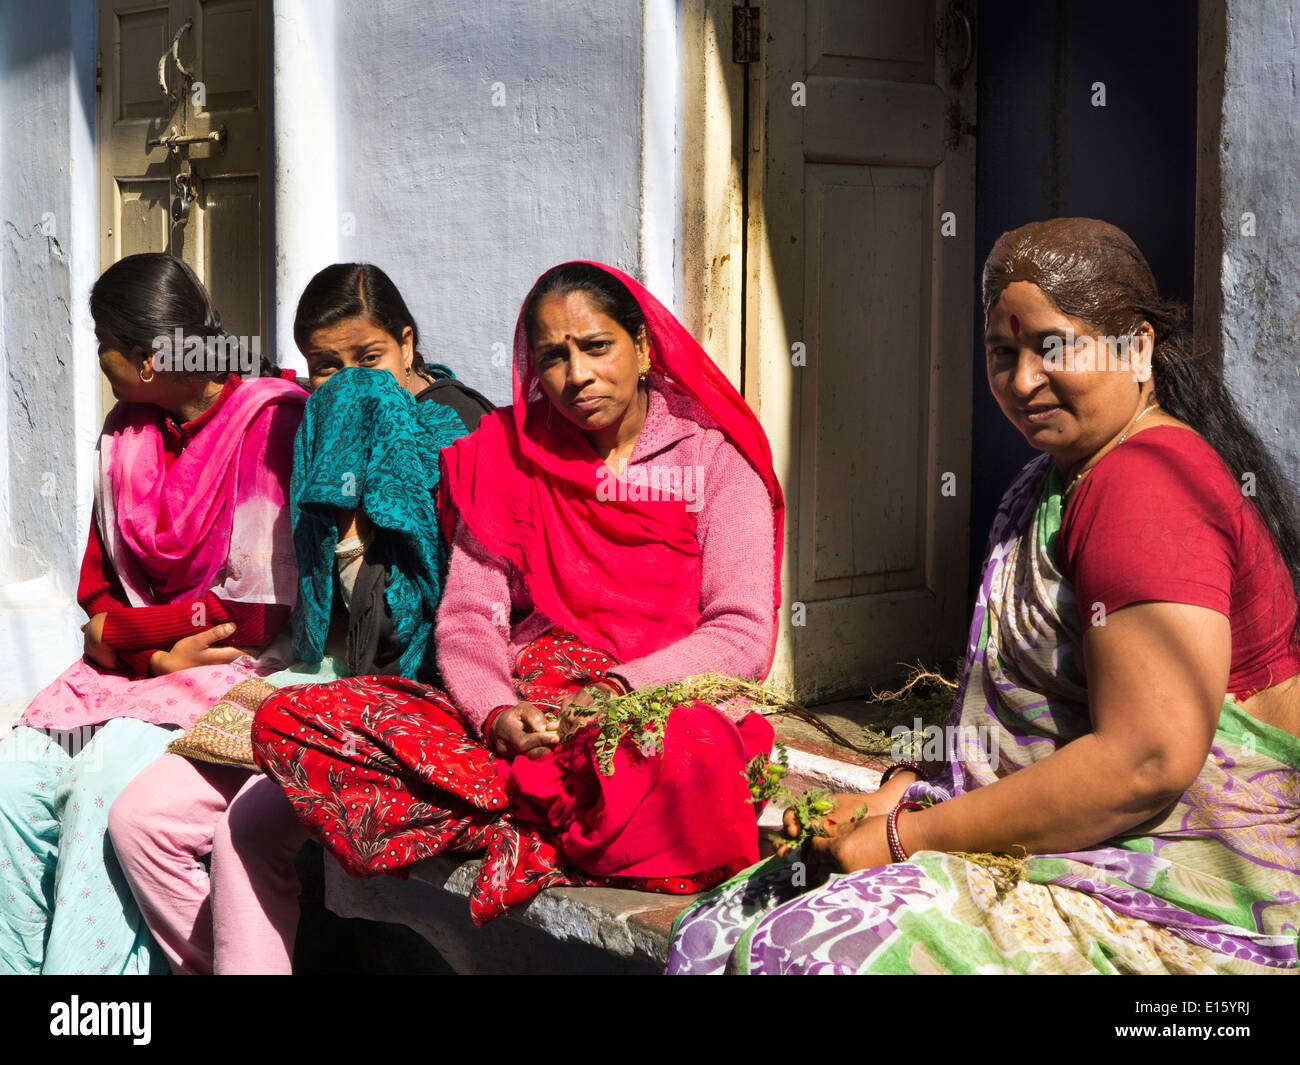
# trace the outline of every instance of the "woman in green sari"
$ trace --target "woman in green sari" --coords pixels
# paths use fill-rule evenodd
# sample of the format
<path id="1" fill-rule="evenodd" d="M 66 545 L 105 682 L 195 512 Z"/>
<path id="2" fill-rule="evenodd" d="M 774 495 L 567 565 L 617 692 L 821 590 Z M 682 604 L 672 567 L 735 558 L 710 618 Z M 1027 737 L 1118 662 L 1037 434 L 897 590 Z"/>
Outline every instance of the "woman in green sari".
<path id="1" fill-rule="evenodd" d="M 1003 234 L 988 257 L 983 284 L 988 382 L 1004 414 L 1043 455 L 1026 466 L 1007 492 L 996 516 L 950 728 L 952 755 L 938 774 L 910 762 L 891 767 L 874 796 L 841 796 L 827 835 L 749 871 L 709 895 L 677 922 L 669 971 L 828 972 L 1296 972 L 1300 919 L 1300 691 L 1296 604 L 1300 554 L 1295 507 L 1287 485 L 1212 368 L 1192 357 L 1180 309 L 1159 299 L 1149 267 L 1130 239 L 1113 226 L 1089 219 L 1053 219 Z M 800 895 L 793 857 L 833 874 L 825 885 Z"/>

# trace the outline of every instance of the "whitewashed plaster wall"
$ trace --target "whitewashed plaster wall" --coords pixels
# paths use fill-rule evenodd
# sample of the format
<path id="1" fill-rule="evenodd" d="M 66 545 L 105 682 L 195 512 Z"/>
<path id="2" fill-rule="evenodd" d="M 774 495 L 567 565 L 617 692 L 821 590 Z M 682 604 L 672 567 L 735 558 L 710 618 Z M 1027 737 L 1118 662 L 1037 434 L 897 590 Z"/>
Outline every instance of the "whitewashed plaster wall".
<path id="1" fill-rule="evenodd" d="M 95 3 L 91 0 L 51 0 L 38 4 L 0 4 L 0 409 L 0 730 L 28 699 L 80 653 L 78 626 L 84 619 L 72 599 L 90 514 L 90 462 L 100 423 L 96 348 L 87 302 L 97 265 L 94 130 Z"/>
<path id="2" fill-rule="evenodd" d="M 421 326 L 427 358 L 450 363 L 463 378 L 499 403 L 509 401 L 509 348 L 520 301 L 539 272 L 566 258 L 597 258 L 633 272 L 674 308 L 680 304 L 680 14 L 676 0 L 506 0 L 479 8 L 448 0 L 272 0 L 275 310 L 272 330 L 281 362 L 297 361 L 289 339 L 296 298 L 314 271 L 334 260 L 374 261 L 393 275 Z M 98 368 L 86 301 L 98 267 L 94 141 L 95 0 L 53 0 L 40 4 L 0 4 L 0 490 L 0 727 L 79 653 L 81 613 L 72 600 L 90 512 L 90 462 L 101 418 L 97 406 Z"/>
<path id="3" fill-rule="evenodd" d="M 421 329 L 426 358 L 450 364 L 462 378 L 497 402 L 509 402 L 509 351 L 519 304 L 538 273 L 567 258 L 594 258 L 640 273 L 642 229 L 643 7 L 635 0 L 523 0 L 477 5 L 442 0 L 414 5 L 398 0 L 336 0 L 335 95 L 340 259 L 374 262 L 394 277 Z M 668 175 L 676 172 L 671 158 L 656 161 Z"/>
<path id="4" fill-rule="evenodd" d="M 1241 401 L 1246 414 L 1294 483 L 1300 484 L 1300 168 L 1300 45 L 1300 12 L 1290 3 L 1229 0 L 1227 6 L 1224 88 L 1219 149 L 1221 218 L 1223 229 L 1221 336 L 1226 380 Z"/>

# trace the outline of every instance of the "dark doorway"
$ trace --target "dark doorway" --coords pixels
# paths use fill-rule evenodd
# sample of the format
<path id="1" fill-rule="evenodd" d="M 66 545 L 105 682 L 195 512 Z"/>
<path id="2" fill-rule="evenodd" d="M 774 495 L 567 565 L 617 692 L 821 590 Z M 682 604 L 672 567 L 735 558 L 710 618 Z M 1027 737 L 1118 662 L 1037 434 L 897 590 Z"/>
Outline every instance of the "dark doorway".
<path id="1" fill-rule="evenodd" d="M 984 257 L 1000 233 L 1029 221 L 1055 216 L 1086 216 L 1106 220 L 1127 231 L 1148 259 L 1163 295 L 1191 304 L 1193 287 L 1197 105 L 1197 0 L 1171 0 L 1158 4 L 1108 0 L 980 0 L 978 24 L 979 66 L 976 201 L 976 291 Z M 975 589 L 988 530 L 1000 496 L 1020 467 L 1036 454 L 1004 418 L 989 393 L 984 372 L 982 309 L 977 295 L 973 405 L 971 590 Z M 1096 105 L 1098 82 L 1104 87 L 1105 106 Z"/>

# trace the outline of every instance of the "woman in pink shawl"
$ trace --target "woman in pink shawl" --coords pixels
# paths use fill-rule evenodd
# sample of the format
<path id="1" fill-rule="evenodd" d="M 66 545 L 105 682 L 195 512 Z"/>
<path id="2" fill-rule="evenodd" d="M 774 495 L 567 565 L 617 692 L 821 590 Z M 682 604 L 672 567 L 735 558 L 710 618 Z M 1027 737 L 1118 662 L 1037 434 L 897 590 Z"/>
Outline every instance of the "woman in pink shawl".
<path id="1" fill-rule="evenodd" d="M 753 679 L 767 674 L 775 641 L 783 504 L 766 437 L 746 403 L 671 314 L 628 275 L 596 263 L 567 263 L 542 275 L 524 304 L 516 330 L 513 405 L 484 418 L 478 430 L 442 452 L 442 513 L 453 552 L 435 634 L 445 692 L 398 678 L 358 678 L 313 688 L 285 689 L 262 705 L 252 731 L 258 763 L 284 787 L 299 816 L 352 874 L 396 873 L 437 852 L 486 852 L 470 905 L 478 924 L 558 883 L 602 883 L 679 893 L 701 890 L 757 859 L 757 831 L 744 768 L 771 747 L 772 728 L 756 713 L 738 720 L 697 701 L 672 710 L 660 750 L 628 740 L 614 751 L 612 776 L 598 771 L 595 728 L 581 728 L 563 740 L 546 715 L 589 704 L 597 687 L 621 693 L 710 671 Z"/>
<path id="2" fill-rule="evenodd" d="M 6 889 L 0 896 L 0 972 L 133 973 L 165 970 L 105 837 L 109 807 L 123 788 L 237 681 L 284 664 L 276 637 L 292 608 L 297 571 L 285 503 L 292 462 L 292 443 L 307 394 L 278 375 L 245 379 L 224 369 L 236 362 L 209 297 L 189 267 L 169 255 L 149 254 L 127 257 L 106 270 L 90 294 L 101 367 L 119 401 L 106 419 L 97 451 L 94 510 L 77 596 L 87 615 L 84 656 L 36 696 L 11 734 L 0 743 L 0 862 Z"/>

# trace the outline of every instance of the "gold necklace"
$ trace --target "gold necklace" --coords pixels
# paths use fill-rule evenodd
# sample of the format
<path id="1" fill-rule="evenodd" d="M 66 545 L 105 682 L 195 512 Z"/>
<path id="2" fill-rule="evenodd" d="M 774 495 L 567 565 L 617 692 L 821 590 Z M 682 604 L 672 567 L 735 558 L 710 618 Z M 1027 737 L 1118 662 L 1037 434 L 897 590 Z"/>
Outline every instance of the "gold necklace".
<path id="1" fill-rule="evenodd" d="M 1149 411 L 1158 408 L 1159 404 L 1157 399 L 1154 398 L 1135 416 L 1117 442 L 1106 454 L 1122 445 L 1137 424 Z M 1096 465 L 1095 461 L 1093 465 L 1081 470 L 1071 481 L 1062 494 L 1063 499 L 1067 498 L 1083 478 Z"/>

